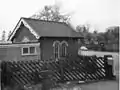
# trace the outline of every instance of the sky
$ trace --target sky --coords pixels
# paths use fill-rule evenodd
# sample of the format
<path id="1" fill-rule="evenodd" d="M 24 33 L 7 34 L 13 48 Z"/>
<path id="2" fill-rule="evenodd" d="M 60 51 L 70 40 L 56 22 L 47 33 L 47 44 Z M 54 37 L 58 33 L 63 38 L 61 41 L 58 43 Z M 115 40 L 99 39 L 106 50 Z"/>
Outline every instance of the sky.
<path id="1" fill-rule="evenodd" d="M 21 17 L 28 17 L 32 16 L 32 15 L 40 10 L 46 5 L 54 5 L 55 3 L 59 5 L 61 8 L 61 13 L 68 13 L 71 15 L 71 19 L 70 23 L 75 27 L 78 25 L 86 24 L 90 24 L 91 29 L 90 30 L 90 31 L 94 31 L 95 29 L 99 31 L 99 32 L 103 32 L 105 31 L 107 27 L 119 25 L 120 27 L 120 0 L 0 0 L 0 36 L 3 30 L 7 31 L 5 32 L 13 31 L 17 23 Z"/>

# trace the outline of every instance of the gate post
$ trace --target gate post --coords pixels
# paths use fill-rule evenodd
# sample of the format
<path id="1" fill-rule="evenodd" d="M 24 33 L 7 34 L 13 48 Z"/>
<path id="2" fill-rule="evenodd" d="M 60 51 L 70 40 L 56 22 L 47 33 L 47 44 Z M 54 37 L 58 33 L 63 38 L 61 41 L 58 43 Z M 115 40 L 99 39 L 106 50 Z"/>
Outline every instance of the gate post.
<path id="1" fill-rule="evenodd" d="M 107 58 L 104 54 L 104 63 L 105 75 L 105 79 L 109 78 L 108 77 L 108 66 L 107 62 Z"/>
<path id="2" fill-rule="evenodd" d="M 111 55 L 104 55 L 104 60 L 106 61 L 104 63 L 105 63 L 105 74 L 106 74 L 106 79 L 113 79 L 113 66 L 112 66 L 112 60 L 109 60 L 109 59 L 112 59 L 112 56 Z M 109 61 L 108 60 L 109 60 Z"/>

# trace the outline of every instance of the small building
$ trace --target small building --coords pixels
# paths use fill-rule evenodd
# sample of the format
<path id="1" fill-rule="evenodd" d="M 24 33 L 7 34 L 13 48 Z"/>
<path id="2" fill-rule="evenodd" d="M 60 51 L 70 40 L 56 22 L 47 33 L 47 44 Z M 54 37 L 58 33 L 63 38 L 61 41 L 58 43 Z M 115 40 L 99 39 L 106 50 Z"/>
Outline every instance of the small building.
<path id="1" fill-rule="evenodd" d="M 68 24 L 62 22 L 48 21 L 34 19 L 28 18 L 21 18 L 17 24 L 15 28 L 11 34 L 8 40 L 9 41 L 13 42 L 12 43 L 1 45 L 0 46 L 0 60 L 39 60 L 37 59 L 42 60 L 56 59 L 60 59 L 61 57 L 65 57 L 69 56 L 71 58 L 69 59 L 74 59 L 77 57 L 78 53 L 78 49 L 80 44 L 80 40 L 84 39 Z M 78 42 L 79 40 L 79 44 Z"/>

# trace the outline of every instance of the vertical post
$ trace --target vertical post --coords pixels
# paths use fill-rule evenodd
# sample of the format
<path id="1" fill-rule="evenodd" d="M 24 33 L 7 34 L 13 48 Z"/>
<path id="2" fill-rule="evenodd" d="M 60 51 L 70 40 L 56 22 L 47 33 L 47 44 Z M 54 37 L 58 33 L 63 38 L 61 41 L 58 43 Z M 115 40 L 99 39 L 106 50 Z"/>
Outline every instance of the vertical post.
<path id="1" fill-rule="evenodd" d="M 2 71 L 1 64 L 1 59 L 0 62 L 0 87 L 1 85 L 1 75 Z"/>
<path id="2" fill-rule="evenodd" d="M 107 79 L 113 79 L 113 60 L 112 55 L 104 55 L 105 63 L 106 67 L 105 65 L 106 71 L 106 75 Z"/>
<path id="3" fill-rule="evenodd" d="M 88 59 L 87 61 L 87 56 L 84 55 L 83 58 L 84 65 L 85 67 L 85 72 L 84 70 L 85 74 L 84 80 L 87 81 L 88 77 L 88 74 L 87 71 L 88 73 L 87 68 L 88 61 L 87 63 Z"/>
<path id="4" fill-rule="evenodd" d="M 107 62 L 107 57 L 108 56 L 104 55 L 104 63 L 105 75 L 105 79 L 108 79 L 108 73 L 109 75 L 108 70 L 108 62 L 107 64 L 108 60 Z"/>
<path id="5" fill-rule="evenodd" d="M 10 63 L 8 62 L 6 62 L 6 73 L 7 85 L 11 86 L 13 83 L 11 82 L 12 80 L 11 81 L 13 74 L 12 76 L 12 71 L 10 67 L 9 68 Z"/>
<path id="6" fill-rule="evenodd" d="M 63 59 L 62 58 L 58 61 L 60 61 L 60 67 L 61 71 L 60 69 L 61 75 L 61 82 L 65 81 L 64 80 L 64 76 L 63 63 Z"/>

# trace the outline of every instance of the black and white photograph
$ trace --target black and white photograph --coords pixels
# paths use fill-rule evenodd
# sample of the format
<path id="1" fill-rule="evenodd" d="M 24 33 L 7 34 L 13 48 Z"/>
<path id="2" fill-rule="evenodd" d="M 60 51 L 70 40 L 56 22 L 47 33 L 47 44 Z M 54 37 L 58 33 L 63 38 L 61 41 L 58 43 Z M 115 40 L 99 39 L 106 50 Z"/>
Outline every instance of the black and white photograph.
<path id="1" fill-rule="evenodd" d="M 120 10 L 120 0 L 0 0 L 0 90 L 119 90 L 119 70 L 120 72 L 119 63 L 119 48 Z"/>

